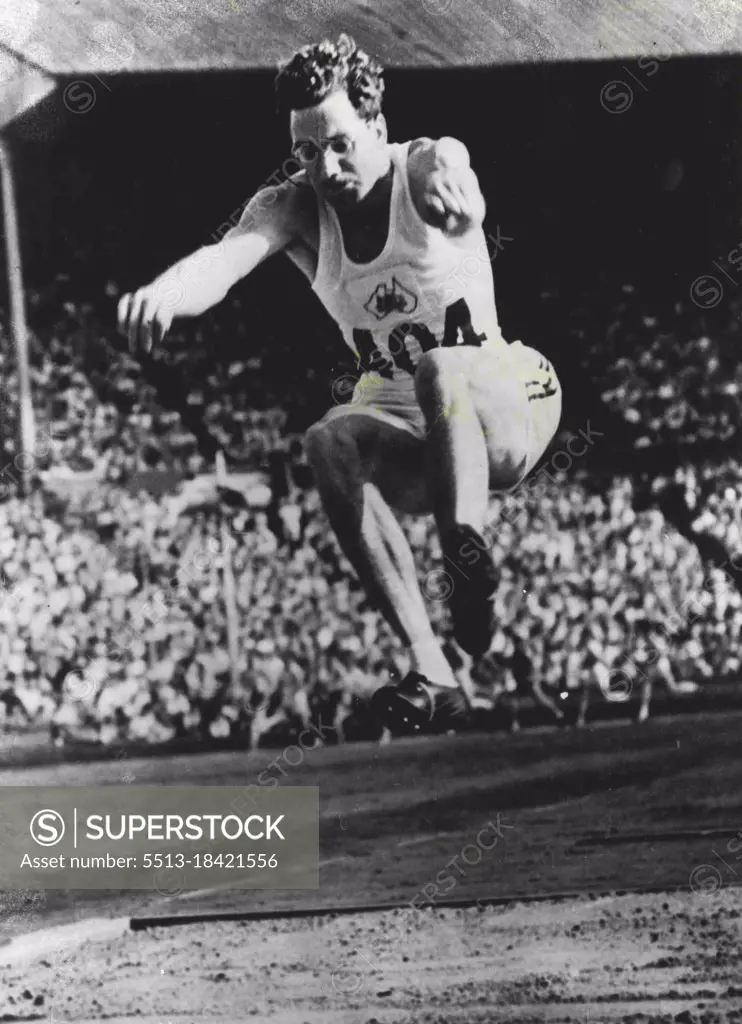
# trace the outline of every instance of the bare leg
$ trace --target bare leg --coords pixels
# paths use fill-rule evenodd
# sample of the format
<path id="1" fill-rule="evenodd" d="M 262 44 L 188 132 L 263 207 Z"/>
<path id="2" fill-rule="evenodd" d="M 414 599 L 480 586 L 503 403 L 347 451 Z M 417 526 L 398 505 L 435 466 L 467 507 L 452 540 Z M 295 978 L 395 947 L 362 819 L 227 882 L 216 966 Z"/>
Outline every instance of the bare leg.
<path id="1" fill-rule="evenodd" d="M 426 470 L 434 503 L 434 512 L 439 532 L 444 537 L 456 524 L 468 524 L 481 533 L 485 523 L 489 483 L 487 450 L 482 429 L 471 398 L 465 373 L 450 360 L 443 358 L 446 354 L 437 350 L 427 364 L 423 363 L 416 377 L 419 401 L 426 416 L 429 443 L 426 454 Z"/>
<path id="2" fill-rule="evenodd" d="M 662 683 L 670 697 L 687 696 L 698 692 L 698 685 L 690 681 L 678 681 L 675 679 L 670 662 L 666 659 L 658 664 L 658 681 Z"/>
<path id="3" fill-rule="evenodd" d="M 407 457 L 411 478 L 422 459 L 422 443 L 403 432 L 369 417 L 349 414 L 326 419 L 309 430 L 306 441 L 307 454 L 326 513 L 342 549 L 356 572 L 370 599 L 374 602 L 409 652 L 411 667 L 439 685 L 458 689 L 451 667 L 445 657 L 433 631 L 419 586 L 412 552 L 401 527 L 380 489 L 384 465 Z"/>
<path id="4" fill-rule="evenodd" d="M 417 367 L 415 389 L 428 426 L 428 454 L 427 471 L 437 525 L 442 538 L 457 524 L 468 524 L 481 534 L 485 524 L 489 490 L 508 489 L 520 480 L 527 456 L 528 399 L 523 386 L 513 380 L 499 359 L 474 348 L 437 348 L 426 354 Z"/>
<path id="5" fill-rule="evenodd" d="M 641 699 L 637 719 L 639 723 L 645 722 L 649 717 L 652 694 L 653 686 L 651 678 L 645 676 L 641 685 Z"/>
<path id="6" fill-rule="evenodd" d="M 345 743 L 345 738 L 344 725 L 348 718 L 350 718 L 352 712 L 350 704 L 350 698 L 346 698 L 344 693 L 341 698 L 337 703 L 333 721 L 333 726 L 337 739 L 337 743 Z"/>
<path id="7" fill-rule="evenodd" d="M 295 692 L 292 702 L 292 708 L 299 719 L 304 730 L 308 729 L 311 724 L 311 710 L 307 693 L 305 689 L 300 689 Z"/>
<path id="8" fill-rule="evenodd" d="M 477 688 L 471 674 L 474 667 L 474 659 L 465 651 L 450 641 L 451 647 L 447 657 L 452 666 L 455 677 L 470 709 L 474 708 L 489 707 L 489 702 L 477 697 Z"/>
<path id="9" fill-rule="evenodd" d="M 286 721 L 288 717 L 284 708 L 280 706 L 273 714 L 268 716 L 264 708 L 259 708 L 252 719 L 250 726 L 250 750 L 258 750 L 263 737 L 274 727 Z"/>
<path id="10" fill-rule="evenodd" d="M 520 700 L 517 694 L 513 694 L 509 702 L 511 717 L 511 723 L 510 730 L 511 734 L 515 734 L 519 732 L 521 728 L 520 723 Z"/>
<path id="11" fill-rule="evenodd" d="M 426 471 L 446 568 L 451 565 L 449 603 L 457 643 L 475 657 L 487 652 L 496 628 L 492 598 L 497 586 L 496 574 L 484 535 L 489 489 L 506 489 L 517 484 L 527 464 L 530 412 L 525 386 L 513 376 L 511 367 L 500 356 L 468 346 L 435 349 L 422 356 L 415 375 L 416 394 L 427 424 Z"/>
<path id="12" fill-rule="evenodd" d="M 554 700 L 546 694 L 539 679 L 534 677 L 532 684 L 532 694 L 535 700 L 550 711 L 557 721 L 563 720 L 564 716 L 562 711 Z"/>
<path id="13" fill-rule="evenodd" d="M 586 724 L 586 717 L 589 703 L 591 684 L 587 682 L 583 682 L 580 688 L 580 700 L 578 716 L 576 724 L 578 728 L 583 728 Z"/>

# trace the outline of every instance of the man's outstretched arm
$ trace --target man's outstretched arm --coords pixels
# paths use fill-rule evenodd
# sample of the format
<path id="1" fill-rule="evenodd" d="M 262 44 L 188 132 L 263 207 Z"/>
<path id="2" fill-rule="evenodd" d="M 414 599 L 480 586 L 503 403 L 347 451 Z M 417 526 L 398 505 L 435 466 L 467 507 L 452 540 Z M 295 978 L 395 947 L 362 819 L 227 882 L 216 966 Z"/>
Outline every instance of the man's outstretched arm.
<path id="1" fill-rule="evenodd" d="M 147 285 L 122 297 L 118 307 L 118 325 L 121 332 L 128 337 L 130 350 L 150 352 L 154 345 L 162 341 L 175 317 L 194 317 L 200 315 L 223 300 L 231 288 L 271 255 L 284 249 L 294 240 L 298 222 L 297 215 L 298 189 L 288 181 L 274 188 L 259 191 L 248 204 L 238 224 L 225 234 L 219 242 L 202 247 L 178 262 Z"/>

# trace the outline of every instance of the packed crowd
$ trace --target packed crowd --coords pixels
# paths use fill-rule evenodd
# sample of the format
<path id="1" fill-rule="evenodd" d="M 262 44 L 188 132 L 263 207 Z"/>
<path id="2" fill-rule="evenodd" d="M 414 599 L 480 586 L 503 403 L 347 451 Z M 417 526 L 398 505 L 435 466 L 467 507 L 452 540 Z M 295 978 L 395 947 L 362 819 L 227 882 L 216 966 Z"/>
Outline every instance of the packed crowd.
<path id="1" fill-rule="evenodd" d="M 173 337 L 167 357 L 139 365 L 91 306 L 31 296 L 33 394 L 39 432 L 45 439 L 28 474 L 36 489 L 26 501 L 12 493 L 20 470 L 5 475 L 0 520 L 3 574 L 0 607 L 0 722 L 50 725 L 54 736 L 83 734 L 106 743 L 119 739 L 157 740 L 192 735 L 223 737 L 248 732 L 259 711 L 283 709 L 292 721 L 341 697 L 362 701 L 388 672 L 405 667 L 397 641 L 366 601 L 327 528 L 297 442 L 296 426 L 307 416 L 307 353 L 276 376 L 283 354 L 245 337 L 238 306 Z M 497 651 L 518 636 L 542 681 L 557 688 L 578 681 L 590 656 L 613 666 L 632 656 L 639 634 L 662 633 L 678 677 L 697 679 L 738 675 L 742 598 L 728 572 L 704 568 L 698 549 L 663 513 L 638 500 L 636 481 L 620 474 L 599 479 L 577 466 L 533 496 L 493 501 L 488 532 L 499 571 Z M 732 317 L 727 331 L 694 333 L 682 311 L 641 316 L 628 286 L 615 299 L 605 333 L 588 332 L 588 311 L 578 306 L 566 334 L 581 347 L 609 407 L 637 427 L 637 445 L 734 438 L 740 419 Z M 137 486 L 137 477 L 150 469 L 187 477 L 209 470 L 217 448 L 255 468 L 285 467 L 285 481 L 267 508 L 225 507 L 231 549 L 222 551 L 218 511 L 204 506 L 185 511 L 172 497 L 154 499 Z M 720 541 L 732 555 L 742 549 L 742 473 L 734 459 L 677 470 L 696 529 Z M 443 637 L 448 627 L 445 600 L 424 583 L 439 554 L 431 524 L 418 520 L 407 525 L 434 620 Z M 239 665 L 230 672 L 222 578 L 223 559 L 230 558 L 237 582 Z M 39 481 L 47 471 L 95 471 L 101 483 L 84 495 L 62 499 Z M 0 366 L 8 403 L 2 427 L 6 467 L 14 466 L 16 375 L 5 345 Z M 330 383 L 346 370 L 319 334 L 305 344 L 328 348 L 315 373 L 320 406 L 336 398 Z M 495 681 L 485 659 L 475 676 L 484 693 Z"/>
<path id="2" fill-rule="evenodd" d="M 95 471 L 110 482 L 126 482 L 145 472 L 171 470 L 181 476 L 191 476 L 210 470 L 216 450 L 244 464 L 260 466 L 270 454 L 300 436 L 314 410 L 303 412 L 309 397 L 320 409 L 339 397 L 332 391 L 332 380 L 353 364 L 347 359 L 341 364 L 322 324 L 304 324 L 299 358 L 275 323 L 252 314 L 249 338 L 240 302 L 226 303 L 194 324 L 176 325 L 156 359 L 135 359 L 114 329 L 117 289 L 112 283 L 98 305 L 64 299 L 67 290 L 62 279 L 55 289 L 29 296 L 31 385 L 36 419 L 40 432 L 55 438 L 53 449 L 38 460 L 39 468 L 55 467 L 67 472 Z M 3 463 L 13 462 L 18 418 L 18 376 L 11 344 L 0 345 L 0 373 L 5 395 L 2 423 Z M 7 327 L 0 314 L 2 333 L 7 339 Z M 291 420 L 301 423 L 298 432 Z"/>
<path id="3" fill-rule="evenodd" d="M 705 312 L 692 302 L 687 282 L 679 282 L 678 294 L 661 298 L 644 294 L 641 287 L 608 281 L 587 283 L 579 291 L 567 293 L 557 290 L 544 292 L 536 319 L 548 325 L 544 344 L 549 348 L 549 334 L 555 339 L 554 359 L 558 362 L 558 351 L 573 354 L 611 413 L 627 426 L 636 448 L 732 443 L 742 426 L 742 370 L 737 355 L 742 303 L 737 298 Z"/>
<path id="4" fill-rule="evenodd" d="M 0 706 L 9 720 L 51 724 L 55 735 L 85 734 L 105 742 L 120 739 L 160 740 L 189 735 L 231 736 L 247 731 L 258 708 L 293 708 L 301 690 L 316 709 L 328 705 L 339 690 L 362 701 L 389 671 L 404 668 L 399 644 L 367 603 L 326 528 L 314 491 L 297 489 L 280 503 L 280 530 L 265 510 L 230 509 L 229 548 L 222 550 L 217 513 L 204 509 L 176 514 L 172 505 L 109 486 L 61 510 L 48 507 L 41 492 L 28 501 L 12 499 L 0 506 L 0 540 L 4 564 Z M 518 636 L 544 684 L 558 687 L 577 682 L 589 655 L 616 666 L 631 658 L 639 635 L 649 626 L 665 636 L 678 676 L 699 679 L 739 674 L 742 597 L 721 570 L 707 574 L 693 545 L 671 529 L 658 511 L 634 511 L 632 481 L 616 477 L 595 494 L 584 479 L 557 480 L 537 501 L 493 502 L 488 532 L 499 574 L 496 604 L 501 629 L 494 648 Z M 439 563 L 435 537 L 426 521 L 408 524 L 432 615 L 443 637 L 447 630 L 446 607 L 438 588 L 426 586 L 426 574 Z M 225 557 L 232 561 L 237 587 L 240 662 L 236 679 L 230 674 L 222 572 Z M 485 660 L 476 676 L 484 694 L 496 683 Z M 723 520 L 733 515 L 727 496 L 719 506 Z"/>

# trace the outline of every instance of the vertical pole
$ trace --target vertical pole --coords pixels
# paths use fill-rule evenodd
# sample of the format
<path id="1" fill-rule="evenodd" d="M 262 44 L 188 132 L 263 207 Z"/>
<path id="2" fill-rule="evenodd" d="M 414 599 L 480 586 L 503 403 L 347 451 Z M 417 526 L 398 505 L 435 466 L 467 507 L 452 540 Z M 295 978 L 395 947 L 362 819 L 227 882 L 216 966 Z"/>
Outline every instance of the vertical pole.
<path id="1" fill-rule="evenodd" d="M 219 506 L 220 537 L 223 569 L 224 600 L 227 628 L 228 650 L 230 665 L 230 673 L 233 697 L 241 693 L 239 666 L 239 622 L 236 598 L 236 590 L 231 555 L 231 538 L 224 514 Z M 227 485 L 227 471 L 223 453 L 220 451 L 216 453 L 216 477 L 218 485 Z"/>
<path id="2" fill-rule="evenodd" d="M 18 451 L 32 458 L 34 450 L 35 428 L 30 383 L 28 348 L 28 333 L 25 312 L 21 257 L 12 163 L 10 149 L 7 141 L 0 133 L 0 176 L 2 180 L 2 193 L 7 271 L 11 319 L 11 331 L 16 354 L 19 383 L 19 428 Z M 27 467 L 21 470 L 21 491 L 24 496 L 28 494 L 30 489 Z"/>

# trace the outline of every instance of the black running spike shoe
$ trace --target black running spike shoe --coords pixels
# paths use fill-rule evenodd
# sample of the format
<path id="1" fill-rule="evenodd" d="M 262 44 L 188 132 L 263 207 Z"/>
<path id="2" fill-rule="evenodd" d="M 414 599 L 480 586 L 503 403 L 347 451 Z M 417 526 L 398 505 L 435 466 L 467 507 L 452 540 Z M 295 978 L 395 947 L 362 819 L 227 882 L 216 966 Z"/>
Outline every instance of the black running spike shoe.
<path id="1" fill-rule="evenodd" d="M 493 598 L 497 585 L 497 575 L 486 541 L 474 528 L 467 524 L 461 524 L 452 528 L 441 540 L 442 551 L 451 568 L 450 574 L 452 587 L 448 601 L 452 617 L 454 637 L 459 646 L 473 657 L 480 657 L 488 651 L 496 630 Z"/>
<path id="2" fill-rule="evenodd" d="M 408 736 L 455 731 L 463 726 L 467 720 L 468 706 L 461 690 L 436 685 L 425 676 L 412 670 L 400 683 L 383 685 L 371 698 L 371 712 L 380 725 L 389 729 L 393 736 Z"/>

